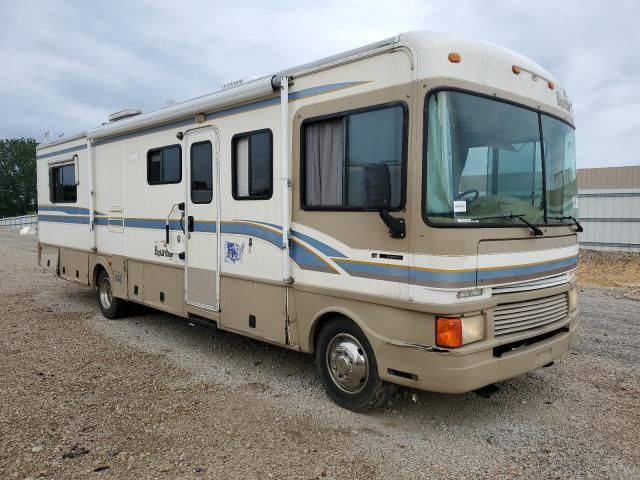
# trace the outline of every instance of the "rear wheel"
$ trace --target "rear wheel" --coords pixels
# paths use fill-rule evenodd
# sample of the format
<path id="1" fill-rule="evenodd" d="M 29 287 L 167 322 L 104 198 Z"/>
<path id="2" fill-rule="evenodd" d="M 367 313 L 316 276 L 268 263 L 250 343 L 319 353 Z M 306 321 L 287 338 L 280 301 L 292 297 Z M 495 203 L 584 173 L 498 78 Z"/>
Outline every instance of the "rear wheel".
<path id="1" fill-rule="evenodd" d="M 362 330 L 356 324 L 345 318 L 339 317 L 324 326 L 318 335 L 315 354 L 321 381 L 330 397 L 339 405 L 353 411 L 360 412 L 381 406 L 385 404 L 391 390 L 391 385 L 381 380 L 378 374 L 378 368 L 373 350 Z"/>
<path id="2" fill-rule="evenodd" d="M 97 299 L 102 313 L 106 318 L 111 319 L 120 318 L 124 313 L 126 305 L 126 301 L 113 297 L 112 290 L 111 281 L 106 271 L 102 270 L 98 276 L 97 283 Z"/>

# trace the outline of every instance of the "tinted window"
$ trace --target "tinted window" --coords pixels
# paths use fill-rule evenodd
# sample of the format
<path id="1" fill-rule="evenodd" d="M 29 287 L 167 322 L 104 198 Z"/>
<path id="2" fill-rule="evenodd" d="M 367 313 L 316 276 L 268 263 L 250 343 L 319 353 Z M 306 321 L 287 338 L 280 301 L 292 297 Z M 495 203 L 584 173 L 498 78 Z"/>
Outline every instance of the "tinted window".
<path id="1" fill-rule="evenodd" d="M 429 221 L 436 223 L 470 225 L 481 223 L 513 225 L 514 219 L 509 215 L 518 215 L 533 223 L 544 222 L 543 176 L 542 157 L 538 116 L 535 111 L 485 97 L 460 92 L 440 91 L 428 96 L 428 109 L 425 113 L 426 163 L 423 172 L 426 189 L 423 208 Z"/>
<path id="2" fill-rule="evenodd" d="M 403 202 L 404 171 L 406 144 L 406 112 L 403 106 L 395 105 L 376 109 L 339 114 L 327 120 L 307 122 L 304 128 L 304 154 L 305 190 L 303 202 L 307 207 L 356 210 L 378 208 L 399 209 Z"/>
<path id="3" fill-rule="evenodd" d="M 192 145 L 190 154 L 191 162 L 191 199 L 193 203 L 198 203 L 205 204 L 211 202 L 213 194 L 212 161 L 212 146 L 209 141 L 197 143 Z"/>
<path id="4" fill-rule="evenodd" d="M 252 133 L 236 135 L 233 140 L 233 198 L 238 199 L 267 199 L 272 196 L 273 186 L 273 166 L 272 135 L 271 131 L 260 131 Z"/>
<path id="5" fill-rule="evenodd" d="M 148 152 L 148 183 L 152 185 L 175 183 L 180 183 L 182 178 L 181 169 L 181 147 L 177 145 L 152 150 Z"/>
<path id="6" fill-rule="evenodd" d="M 56 167 L 52 167 L 50 170 L 50 198 L 52 203 L 74 203 L 77 199 L 77 190 L 75 168 L 75 164 L 69 164 Z"/>

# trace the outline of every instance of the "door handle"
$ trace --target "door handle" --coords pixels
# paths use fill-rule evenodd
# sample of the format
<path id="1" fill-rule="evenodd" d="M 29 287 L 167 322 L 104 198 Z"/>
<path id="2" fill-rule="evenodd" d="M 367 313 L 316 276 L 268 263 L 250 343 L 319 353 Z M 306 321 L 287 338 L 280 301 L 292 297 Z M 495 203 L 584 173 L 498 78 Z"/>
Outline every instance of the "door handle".
<path id="1" fill-rule="evenodd" d="M 188 216 L 188 232 L 193 232 L 194 230 L 194 217 L 192 216 Z"/>

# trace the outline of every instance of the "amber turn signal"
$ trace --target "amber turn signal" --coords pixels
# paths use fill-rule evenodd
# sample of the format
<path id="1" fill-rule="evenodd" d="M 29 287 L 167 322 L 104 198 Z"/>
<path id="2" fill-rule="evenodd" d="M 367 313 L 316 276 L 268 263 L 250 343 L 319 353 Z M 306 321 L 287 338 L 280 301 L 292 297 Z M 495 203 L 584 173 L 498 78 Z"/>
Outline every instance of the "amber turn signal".
<path id="1" fill-rule="evenodd" d="M 461 61 L 461 57 L 459 53 L 454 52 L 450 52 L 448 56 L 448 60 L 452 63 L 458 63 Z"/>
<path id="2" fill-rule="evenodd" d="M 436 317 L 436 345 L 442 347 L 454 348 L 462 346 L 462 319 L 455 317 Z"/>

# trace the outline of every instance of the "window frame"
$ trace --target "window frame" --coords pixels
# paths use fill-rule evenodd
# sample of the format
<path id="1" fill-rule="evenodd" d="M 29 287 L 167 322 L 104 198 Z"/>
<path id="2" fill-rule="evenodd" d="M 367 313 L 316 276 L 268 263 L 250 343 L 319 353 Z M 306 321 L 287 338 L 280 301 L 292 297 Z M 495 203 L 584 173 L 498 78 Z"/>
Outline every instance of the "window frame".
<path id="1" fill-rule="evenodd" d="M 542 116 L 544 115 L 563 122 L 575 131 L 576 127 L 569 121 L 547 111 L 504 98 L 458 87 L 440 86 L 429 89 L 424 97 L 422 112 L 422 130 L 423 134 L 422 149 L 420 160 L 421 169 L 420 173 L 421 203 L 420 209 L 423 222 L 430 227 L 439 229 L 456 228 L 464 229 L 497 228 L 519 228 L 525 224 L 487 223 L 480 224 L 457 223 L 448 224 L 440 223 L 435 223 L 429 220 L 427 213 L 427 201 L 428 197 L 426 177 L 427 156 L 428 140 L 428 117 L 429 103 L 431 96 L 443 91 L 467 94 L 503 103 L 537 113 L 541 148 L 541 155 L 543 182 L 543 196 L 545 204 L 544 211 L 544 223 L 538 223 L 533 225 L 541 227 L 571 226 L 566 223 L 548 223 L 547 217 L 546 194 L 546 172 L 544 138 L 542 130 Z"/>
<path id="2" fill-rule="evenodd" d="M 78 184 L 79 186 L 78 177 L 78 164 L 74 156 L 74 160 L 65 161 L 51 164 L 48 166 L 49 174 L 49 185 L 50 203 L 55 204 L 76 204 L 78 201 Z M 53 170 L 60 169 L 70 166 L 74 167 L 74 177 L 75 181 L 74 185 L 76 192 L 76 199 L 73 201 L 58 200 L 57 202 L 55 199 L 55 179 L 53 174 Z"/>
<path id="3" fill-rule="evenodd" d="M 209 140 L 202 140 L 204 141 L 195 142 L 190 145 L 189 150 L 189 198 L 192 204 L 200 205 L 204 205 L 211 204 L 213 200 L 214 194 L 214 181 L 213 148 L 213 143 Z M 194 146 L 202 145 L 205 144 L 209 144 L 211 148 L 211 195 L 210 199 L 206 202 L 202 202 L 194 201 L 193 196 L 193 154 L 193 150 Z"/>
<path id="4" fill-rule="evenodd" d="M 273 131 L 269 128 L 260 129 L 234 134 L 231 139 L 232 174 L 231 178 L 232 188 L 232 196 L 234 200 L 242 201 L 249 200 L 270 200 L 273 196 L 274 188 L 273 135 Z M 270 153 L 269 157 L 270 175 L 270 190 L 268 196 L 259 196 L 251 195 L 251 171 L 252 167 L 251 156 L 251 143 L 250 136 L 267 132 L 269 136 L 269 141 Z M 241 196 L 237 194 L 237 163 L 236 142 L 244 138 L 249 138 L 248 145 L 248 175 L 249 195 Z"/>
<path id="5" fill-rule="evenodd" d="M 369 209 L 362 207 L 334 206 L 312 206 L 306 204 L 306 127 L 311 124 L 345 118 L 349 115 L 358 114 L 400 106 L 403 112 L 402 130 L 401 181 L 400 202 L 399 206 L 387 209 L 391 212 L 404 211 L 406 204 L 408 149 L 409 127 L 409 105 L 404 101 L 398 100 L 379 104 L 363 107 L 307 118 L 302 121 L 300 128 L 300 208 L 305 211 L 359 212 L 376 212 L 380 209 Z M 345 125 L 344 146 L 344 158 L 346 167 L 348 147 L 348 140 L 347 129 Z"/>
<path id="6" fill-rule="evenodd" d="M 147 160 L 146 164 L 147 170 L 147 181 L 148 185 L 152 186 L 159 185 L 178 184 L 182 182 L 183 176 L 183 166 L 182 149 L 181 144 L 172 144 L 147 150 Z M 150 159 L 151 155 L 157 152 L 161 152 L 167 149 L 174 148 L 177 147 L 179 152 L 179 179 L 175 181 L 164 181 L 152 182 L 150 179 Z M 161 155 L 161 169 L 163 160 Z"/>

